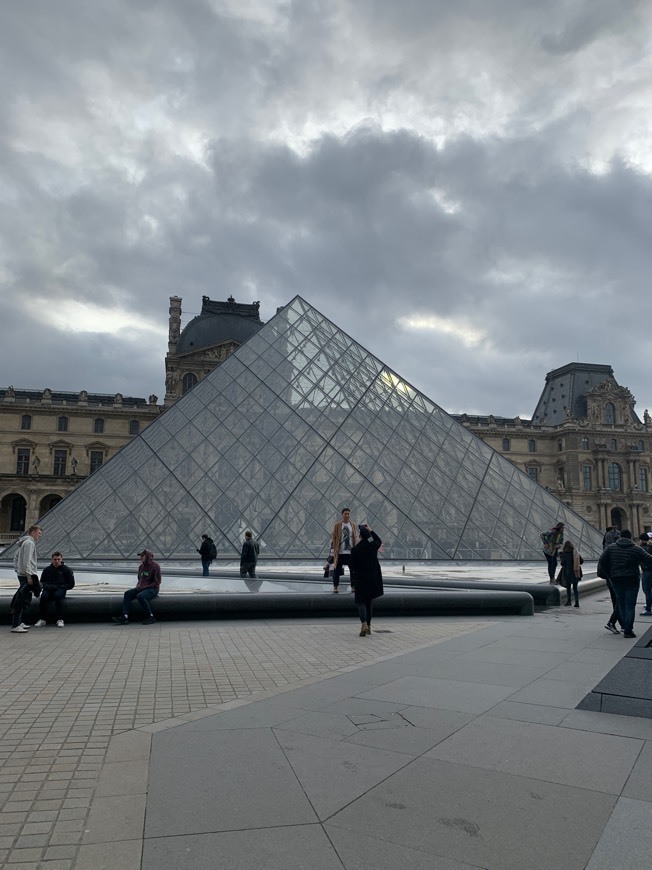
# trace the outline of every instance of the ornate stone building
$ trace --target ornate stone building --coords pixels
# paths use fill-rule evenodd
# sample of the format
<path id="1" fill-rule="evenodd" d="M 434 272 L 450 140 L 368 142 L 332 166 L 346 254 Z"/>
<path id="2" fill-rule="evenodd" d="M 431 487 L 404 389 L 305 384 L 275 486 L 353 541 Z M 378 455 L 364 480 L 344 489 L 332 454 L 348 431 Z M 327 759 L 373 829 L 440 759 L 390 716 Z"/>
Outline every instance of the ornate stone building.
<path id="1" fill-rule="evenodd" d="M 45 513 L 157 417 L 162 410 L 155 394 L 146 399 L 126 396 L 90 393 L 84 390 L 78 393 L 54 391 L 48 388 L 41 391 L 9 388 L 0 389 L 0 542 L 6 543 L 18 536 L 23 529 Z"/>
<path id="2" fill-rule="evenodd" d="M 459 421 L 566 503 L 599 529 L 612 525 L 629 528 L 635 533 L 652 529 L 652 496 L 650 488 L 652 421 L 646 409 L 642 422 L 634 409 L 635 400 L 630 391 L 616 382 L 611 366 L 571 363 L 547 374 L 544 388 L 531 419 L 485 416 L 455 415 Z"/>
<path id="3" fill-rule="evenodd" d="M 203 296 L 201 313 L 190 321 L 181 331 L 181 297 L 174 296 L 170 299 L 169 338 L 165 364 L 166 372 L 166 385 L 165 406 L 171 405 L 263 326 L 259 313 L 260 302 L 245 304 L 237 303 L 232 296 L 225 302 L 211 300 L 208 296 Z"/>
<path id="4" fill-rule="evenodd" d="M 79 483 L 100 466 L 252 335 L 263 326 L 259 316 L 259 303 L 239 304 L 231 297 L 223 303 L 203 296 L 201 313 L 181 329 L 182 299 L 174 295 L 170 300 L 169 340 L 166 358 L 166 393 L 164 405 L 158 405 L 158 396 L 152 395 L 147 399 L 94 393 L 0 388 L 0 544 L 10 542 L 76 487 Z"/>

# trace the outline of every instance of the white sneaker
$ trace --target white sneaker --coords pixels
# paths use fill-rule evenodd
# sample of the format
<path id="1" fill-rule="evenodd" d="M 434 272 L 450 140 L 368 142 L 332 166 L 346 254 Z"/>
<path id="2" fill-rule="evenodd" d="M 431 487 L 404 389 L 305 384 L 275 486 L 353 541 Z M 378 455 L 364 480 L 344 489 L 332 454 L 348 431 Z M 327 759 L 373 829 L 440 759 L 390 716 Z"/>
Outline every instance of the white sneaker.
<path id="1" fill-rule="evenodd" d="M 47 623 L 46 622 L 45 620 L 41 619 L 39 619 L 34 625 L 34 627 L 45 627 Z"/>
<path id="2" fill-rule="evenodd" d="M 21 625 L 11 628 L 11 632 L 14 633 L 27 633 L 28 629 L 23 626 L 24 625 Z"/>
<path id="3" fill-rule="evenodd" d="M 31 625 L 25 624 L 26 623 L 21 623 L 20 626 L 22 628 L 25 630 L 27 630 L 31 628 Z"/>
<path id="4" fill-rule="evenodd" d="M 57 621 L 56 626 L 59 627 L 64 627 L 64 621 L 61 619 Z"/>

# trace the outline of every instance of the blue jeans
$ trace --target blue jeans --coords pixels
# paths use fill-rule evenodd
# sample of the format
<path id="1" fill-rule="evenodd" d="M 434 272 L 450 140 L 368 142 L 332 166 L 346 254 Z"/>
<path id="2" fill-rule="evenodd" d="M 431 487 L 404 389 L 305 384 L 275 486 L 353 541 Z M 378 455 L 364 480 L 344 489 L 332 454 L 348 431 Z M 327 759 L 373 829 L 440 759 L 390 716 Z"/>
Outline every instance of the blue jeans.
<path id="1" fill-rule="evenodd" d="M 39 613 L 40 619 L 47 620 L 47 615 L 48 605 L 51 600 L 54 604 L 55 614 L 58 620 L 63 618 L 63 601 L 66 595 L 66 589 L 62 587 L 58 587 L 54 589 L 43 589 L 41 595 L 39 603 Z"/>
<path id="2" fill-rule="evenodd" d="M 642 574 L 641 586 L 645 596 L 645 610 L 652 611 L 652 572 L 647 572 L 647 571 Z"/>
<path id="3" fill-rule="evenodd" d="M 373 599 L 366 599 L 365 601 L 357 603 L 357 608 L 361 624 L 366 622 L 370 626 L 373 612 Z"/>
<path id="4" fill-rule="evenodd" d="M 550 581 L 554 581 L 557 567 L 557 554 L 551 555 L 544 551 L 544 555 L 547 561 L 549 577 Z"/>
<path id="5" fill-rule="evenodd" d="M 128 618 L 132 601 L 135 599 L 139 602 L 147 618 L 152 617 L 153 613 L 151 608 L 149 602 L 158 595 L 158 590 L 153 588 L 148 588 L 140 590 L 133 588 L 126 591 L 123 598 L 123 610 L 124 616 Z"/>
<path id="6" fill-rule="evenodd" d="M 619 616 L 621 624 L 625 633 L 629 633 L 633 632 L 636 603 L 638 595 L 640 581 L 638 576 L 632 577 L 611 578 L 611 582 L 618 604 Z"/>
<path id="7" fill-rule="evenodd" d="M 202 576 L 207 577 L 209 576 L 209 567 L 212 561 L 203 559 L 201 560 L 202 568 Z"/>
<path id="8" fill-rule="evenodd" d="M 22 624 L 23 620 L 23 614 L 26 607 L 21 607 L 20 611 L 14 611 L 12 614 L 12 628 L 17 627 Z M 26 575 L 19 575 L 19 588 L 27 587 L 27 579 Z"/>

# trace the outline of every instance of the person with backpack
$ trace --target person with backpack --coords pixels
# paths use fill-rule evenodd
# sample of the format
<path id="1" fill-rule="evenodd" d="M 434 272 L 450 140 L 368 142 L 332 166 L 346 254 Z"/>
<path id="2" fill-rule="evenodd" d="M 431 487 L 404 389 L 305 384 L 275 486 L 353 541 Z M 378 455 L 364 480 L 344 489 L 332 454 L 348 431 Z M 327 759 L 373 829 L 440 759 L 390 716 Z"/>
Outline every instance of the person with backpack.
<path id="1" fill-rule="evenodd" d="M 197 551 L 200 555 L 202 567 L 202 574 L 205 578 L 209 576 L 209 568 L 212 562 L 217 557 L 217 550 L 212 538 L 211 538 L 206 534 L 202 534 L 202 542 L 199 549 Z"/>
<path id="2" fill-rule="evenodd" d="M 562 545 L 564 540 L 564 522 L 559 522 L 549 530 L 541 533 L 540 537 L 542 542 L 544 555 L 547 561 L 550 583 L 554 584 L 557 565 L 558 551 Z"/>

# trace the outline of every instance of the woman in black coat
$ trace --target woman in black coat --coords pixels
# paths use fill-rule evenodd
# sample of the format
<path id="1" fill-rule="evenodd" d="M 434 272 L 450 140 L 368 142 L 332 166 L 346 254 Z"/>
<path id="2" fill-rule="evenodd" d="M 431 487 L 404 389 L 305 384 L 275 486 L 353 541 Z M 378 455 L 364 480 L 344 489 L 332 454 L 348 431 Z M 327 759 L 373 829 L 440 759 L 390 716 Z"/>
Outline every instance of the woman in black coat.
<path id="1" fill-rule="evenodd" d="M 358 528 L 361 540 L 351 549 L 350 568 L 355 587 L 355 601 L 357 606 L 361 624 L 360 638 L 371 634 L 371 624 L 373 608 L 373 599 L 380 597 L 384 594 L 381 570 L 377 555 L 382 542 L 378 535 L 370 529 L 367 524 L 361 524 Z"/>

